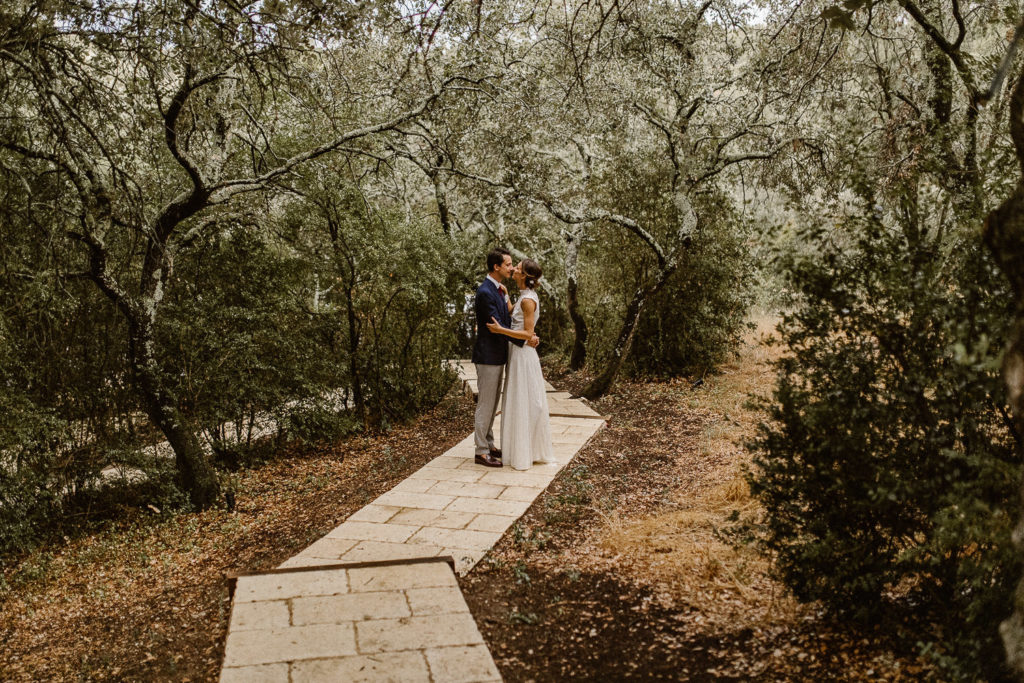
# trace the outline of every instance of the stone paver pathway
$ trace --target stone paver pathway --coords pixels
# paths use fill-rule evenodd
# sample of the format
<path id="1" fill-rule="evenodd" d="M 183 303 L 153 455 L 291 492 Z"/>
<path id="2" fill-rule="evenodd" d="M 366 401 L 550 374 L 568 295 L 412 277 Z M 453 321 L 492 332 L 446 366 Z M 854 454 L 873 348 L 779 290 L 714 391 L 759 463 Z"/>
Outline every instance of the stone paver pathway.
<path id="1" fill-rule="evenodd" d="M 521 472 L 475 465 L 472 435 L 430 462 L 272 572 L 237 577 L 221 681 L 433 681 L 487 681 L 501 679 L 454 578 L 470 570 L 526 510 L 583 445 L 604 426 L 604 420 L 581 401 L 550 388 L 548 394 L 554 452 L 558 462 Z M 472 364 L 463 361 L 460 371 L 468 391 L 476 389 Z"/>

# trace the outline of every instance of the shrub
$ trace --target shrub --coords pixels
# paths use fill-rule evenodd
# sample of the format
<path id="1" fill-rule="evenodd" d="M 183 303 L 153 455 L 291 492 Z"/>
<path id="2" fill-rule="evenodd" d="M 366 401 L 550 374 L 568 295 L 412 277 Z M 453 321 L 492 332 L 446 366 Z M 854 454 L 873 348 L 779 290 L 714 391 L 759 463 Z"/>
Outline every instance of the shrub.
<path id="1" fill-rule="evenodd" d="M 630 367 L 634 373 L 673 376 L 711 372 L 731 355 L 740 343 L 752 297 L 753 262 L 740 220 L 730 211 L 720 208 L 709 214 L 701 231 L 684 253 L 678 270 L 661 291 L 650 301 L 638 326 L 630 359 Z"/>
<path id="2" fill-rule="evenodd" d="M 778 384 L 767 407 L 770 421 L 761 425 L 749 484 L 766 511 L 759 541 L 775 555 L 780 576 L 801 600 L 820 600 L 834 610 L 858 619 L 874 619 L 885 613 L 887 600 L 901 595 L 928 607 L 928 617 L 939 625 L 929 645 L 954 677 L 999 676 L 1002 659 L 996 627 L 1009 608 L 1012 584 L 1021 569 L 1010 542 L 1020 472 L 997 371 L 999 353 L 1009 319 L 1007 286 L 984 251 L 971 238 L 936 238 L 890 228 L 874 215 L 850 219 L 831 242 L 820 228 L 809 235 L 820 248 L 816 255 L 793 258 L 784 264 L 795 298 L 779 329 L 789 353 L 777 362 Z"/>

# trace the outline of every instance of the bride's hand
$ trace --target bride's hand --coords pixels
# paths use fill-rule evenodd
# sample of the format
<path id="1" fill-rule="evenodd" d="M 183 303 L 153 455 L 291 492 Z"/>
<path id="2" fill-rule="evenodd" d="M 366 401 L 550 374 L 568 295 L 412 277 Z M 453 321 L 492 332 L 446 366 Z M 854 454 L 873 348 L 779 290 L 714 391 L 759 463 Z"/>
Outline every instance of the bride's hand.
<path id="1" fill-rule="evenodd" d="M 492 315 L 491 322 L 487 323 L 487 328 L 493 333 L 500 334 L 504 329 Z"/>

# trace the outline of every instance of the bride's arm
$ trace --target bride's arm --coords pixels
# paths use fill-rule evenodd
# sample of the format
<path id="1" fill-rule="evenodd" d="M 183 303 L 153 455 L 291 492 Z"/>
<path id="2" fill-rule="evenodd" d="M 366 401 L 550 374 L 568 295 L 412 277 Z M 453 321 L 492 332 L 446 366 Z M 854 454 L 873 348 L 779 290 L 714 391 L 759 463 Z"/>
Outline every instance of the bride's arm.
<path id="1" fill-rule="evenodd" d="M 534 326 L 536 303 L 530 299 L 523 299 L 522 304 L 522 308 L 524 319 L 524 330 L 514 330 L 503 327 L 492 317 L 492 321 L 487 326 L 490 331 L 494 333 L 503 334 L 512 338 L 530 341 L 534 336 Z"/>

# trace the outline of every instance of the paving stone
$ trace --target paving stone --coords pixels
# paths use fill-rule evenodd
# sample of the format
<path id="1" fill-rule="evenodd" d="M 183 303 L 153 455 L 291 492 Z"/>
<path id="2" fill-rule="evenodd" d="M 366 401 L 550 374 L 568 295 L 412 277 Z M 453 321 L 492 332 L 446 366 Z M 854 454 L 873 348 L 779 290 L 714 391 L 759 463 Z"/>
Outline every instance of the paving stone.
<path id="1" fill-rule="evenodd" d="M 541 490 L 532 487 L 508 486 L 499 497 L 499 500 L 504 500 L 526 502 L 531 502 L 537 498 L 540 494 Z"/>
<path id="2" fill-rule="evenodd" d="M 485 474 L 496 470 L 476 463 L 473 457 L 470 457 L 465 459 L 458 469 L 462 471 L 467 471 L 480 472 Z"/>
<path id="3" fill-rule="evenodd" d="M 238 577 L 236 584 L 234 599 L 235 603 L 244 602 L 279 600 L 300 596 L 341 594 L 348 592 L 348 578 L 345 569 L 329 569 L 320 571 L 301 571 Z"/>
<path id="4" fill-rule="evenodd" d="M 393 620 L 380 620 L 360 622 L 355 624 L 357 644 L 360 652 L 364 654 L 457 645 L 469 645 L 482 643 L 482 638 L 471 615 L 467 612 L 448 615 L 443 619 L 427 616 Z"/>
<path id="5" fill-rule="evenodd" d="M 479 514 L 467 525 L 466 529 L 493 532 L 497 532 L 502 535 L 512 524 L 515 520 L 512 518 L 505 516 L 485 514 Z"/>
<path id="6" fill-rule="evenodd" d="M 573 417 L 551 416 L 549 419 L 551 426 L 562 425 L 572 425 L 577 423 L 581 421 L 586 418 Z"/>
<path id="7" fill-rule="evenodd" d="M 341 562 L 369 562 L 389 560 L 398 560 L 428 557 L 433 557 L 443 554 L 443 548 L 427 545 L 412 545 L 404 543 L 386 543 L 370 541 L 365 541 L 358 544 L 341 558 Z"/>
<path id="8" fill-rule="evenodd" d="M 402 509 L 400 507 L 386 506 L 370 504 L 357 511 L 348 517 L 347 521 L 356 521 L 380 523 L 386 522 L 398 512 Z"/>
<path id="9" fill-rule="evenodd" d="M 475 438 L 473 434 L 470 435 L 445 452 L 442 457 L 450 457 L 462 459 L 471 458 L 475 455 Z"/>
<path id="10" fill-rule="evenodd" d="M 457 498 L 446 511 L 468 512 L 517 517 L 521 516 L 529 507 L 531 503 L 526 501 L 496 500 L 469 498 Z"/>
<path id="11" fill-rule="evenodd" d="M 338 565 L 341 560 L 337 559 L 315 557 L 299 554 L 285 561 L 278 565 L 277 569 L 293 569 L 306 567 Z"/>
<path id="12" fill-rule="evenodd" d="M 482 681 L 502 681 L 501 677 L 490 653 L 484 644 L 465 647 L 428 648 L 425 653 L 434 680 L 449 683 L 468 683 Z"/>
<path id="13" fill-rule="evenodd" d="M 289 674 L 289 667 L 287 663 L 275 663 L 255 666 L 224 668 L 221 672 L 220 683 L 290 683 Z"/>
<path id="14" fill-rule="evenodd" d="M 546 488 L 551 482 L 553 478 L 553 473 L 547 474 L 543 474 L 532 471 L 509 471 L 494 471 L 486 473 L 481 479 L 480 483 L 497 485 L 502 486 L 515 486 L 539 488 Z"/>
<path id="15" fill-rule="evenodd" d="M 405 591 L 413 616 L 424 616 L 454 613 L 469 612 L 468 608 L 461 590 L 457 586 L 453 587 L 442 587 L 411 589 Z"/>
<path id="16" fill-rule="evenodd" d="M 329 538 L 335 538 L 400 543 L 406 540 L 417 530 L 416 526 L 386 523 L 382 524 L 364 522 L 345 522 L 327 534 Z"/>
<path id="17" fill-rule="evenodd" d="M 548 404 L 549 413 L 561 416 L 568 415 L 585 417 L 600 418 L 599 414 L 591 408 L 575 400 L 569 400 L 559 399 L 550 394 Z"/>
<path id="18" fill-rule="evenodd" d="M 333 657 L 356 654 L 353 624 L 330 624 L 292 627 L 287 629 L 229 632 L 225 650 L 224 666 L 240 666 L 326 657 Z"/>
<path id="19" fill-rule="evenodd" d="M 464 468 L 460 467 L 458 468 L 434 468 L 426 467 L 414 473 L 409 477 L 424 480 L 429 480 L 433 483 L 440 481 L 471 483 L 479 480 L 485 473 L 484 467 L 478 469 Z"/>
<path id="20" fill-rule="evenodd" d="M 343 681 L 347 683 L 366 682 L 384 683 L 427 682 L 431 680 L 427 663 L 422 652 L 416 651 L 390 652 L 369 655 L 298 662 L 292 666 L 292 679 L 293 683 Z"/>
<path id="21" fill-rule="evenodd" d="M 431 487 L 429 492 L 456 496 L 494 499 L 499 497 L 505 487 L 487 484 L 477 483 L 463 483 L 447 481 L 439 481 Z"/>
<path id="22" fill-rule="evenodd" d="M 358 540 L 335 538 L 328 536 L 318 540 L 303 550 L 300 554 L 311 557 L 336 559 L 342 556 L 346 552 L 357 544 Z"/>
<path id="23" fill-rule="evenodd" d="M 417 479 L 407 478 L 396 485 L 390 491 L 394 491 L 412 493 L 424 493 L 437 482 L 427 479 Z"/>
<path id="24" fill-rule="evenodd" d="M 578 426 L 567 426 L 562 435 L 573 435 L 589 437 L 598 431 L 598 426 L 583 425 Z"/>
<path id="25" fill-rule="evenodd" d="M 499 673 L 468 610 L 452 570 L 444 561 L 242 576 L 237 584 L 221 681 L 406 681 L 501 681 Z M 471 570 L 571 459 L 606 424 L 591 407 L 563 392 L 555 392 L 546 382 L 549 411 L 578 417 L 551 417 L 551 434 L 557 463 L 536 464 L 529 471 L 487 468 L 474 463 L 475 442 L 472 433 L 326 535 L 281 566 L 305 566 L 323 563 L 404 560 L 450 554 L 460 575 Z M 455 364 L 470 389 L 475 390 L 475 367 L 465 361 Z M 495 426 L 495 437 L 500 440 L 500 418 Z"/>
<path id="26" fill-rule="evenodd" d="M 370 567 L 358 567 L 349 569 L 352 592 L 396 590 L 405 590 L 411 588 L 446 586 L 455 586 L 457 583 L 449 565 L 441 560 L 436 562 Z"/>
<path id="27" fill-rule="evenodd" d="M 405 508 L 445 509 L 455 498 L 450 496 L 420 493 L 392 492 L 388 492 L 379 497 L 375 503 L 379 504 L 397 506 Z"/>
<path id="28" fill-rule="evenodd" d="M 420 526 L 432 526 L 446 528 L 464 528 L 475 516 L 471 513 L 442 511 L 411 508 L 404 510 L 393 518 L 395 522 Z"/>
<path id="29" fill-rule="evenodd" d="M 488 550 L 501 538 L 501 533 L 463 529 L 449 529 L 429 527 L 423 527 L 407 542 L 411 544 L 423 543 L 447 547 L 480 550 Z"/>
<path id="30" fill-rule="evenodd" d="M 233 604 L 229 629 L 233 631 L 258 630 L 269 630 L 285 628 L 290 625 L 289 610 L 287 600 L 277 601 L 243 602 Z"/>
<path id="31" fill-rule="evenodd" d="M 425 467 L 434 468 L 449 469 L 458 467 L 464 459 L 447 455 L 442 455 L 430 461 Z"/>
<path id="32" fill-rule="evenodd" d="M 397 618 L 410 616 L 410 610 L 404 595 L 401 591 L 384 591 L 380 592 L 354 593 L 343 595 L 296 598 L 292 601 L 292 623 L 296 626 L 316 624 L 340 623 L 370 619 Z"/>
<path id="33" fill-rule="evenodd" d="M 488 550 L 474 550 L 468 549 L 446 548 L 442 553 L 452 557 L 455 562 L 455 572 L 460 575 L 465 575 L 487 554 Z"/>

